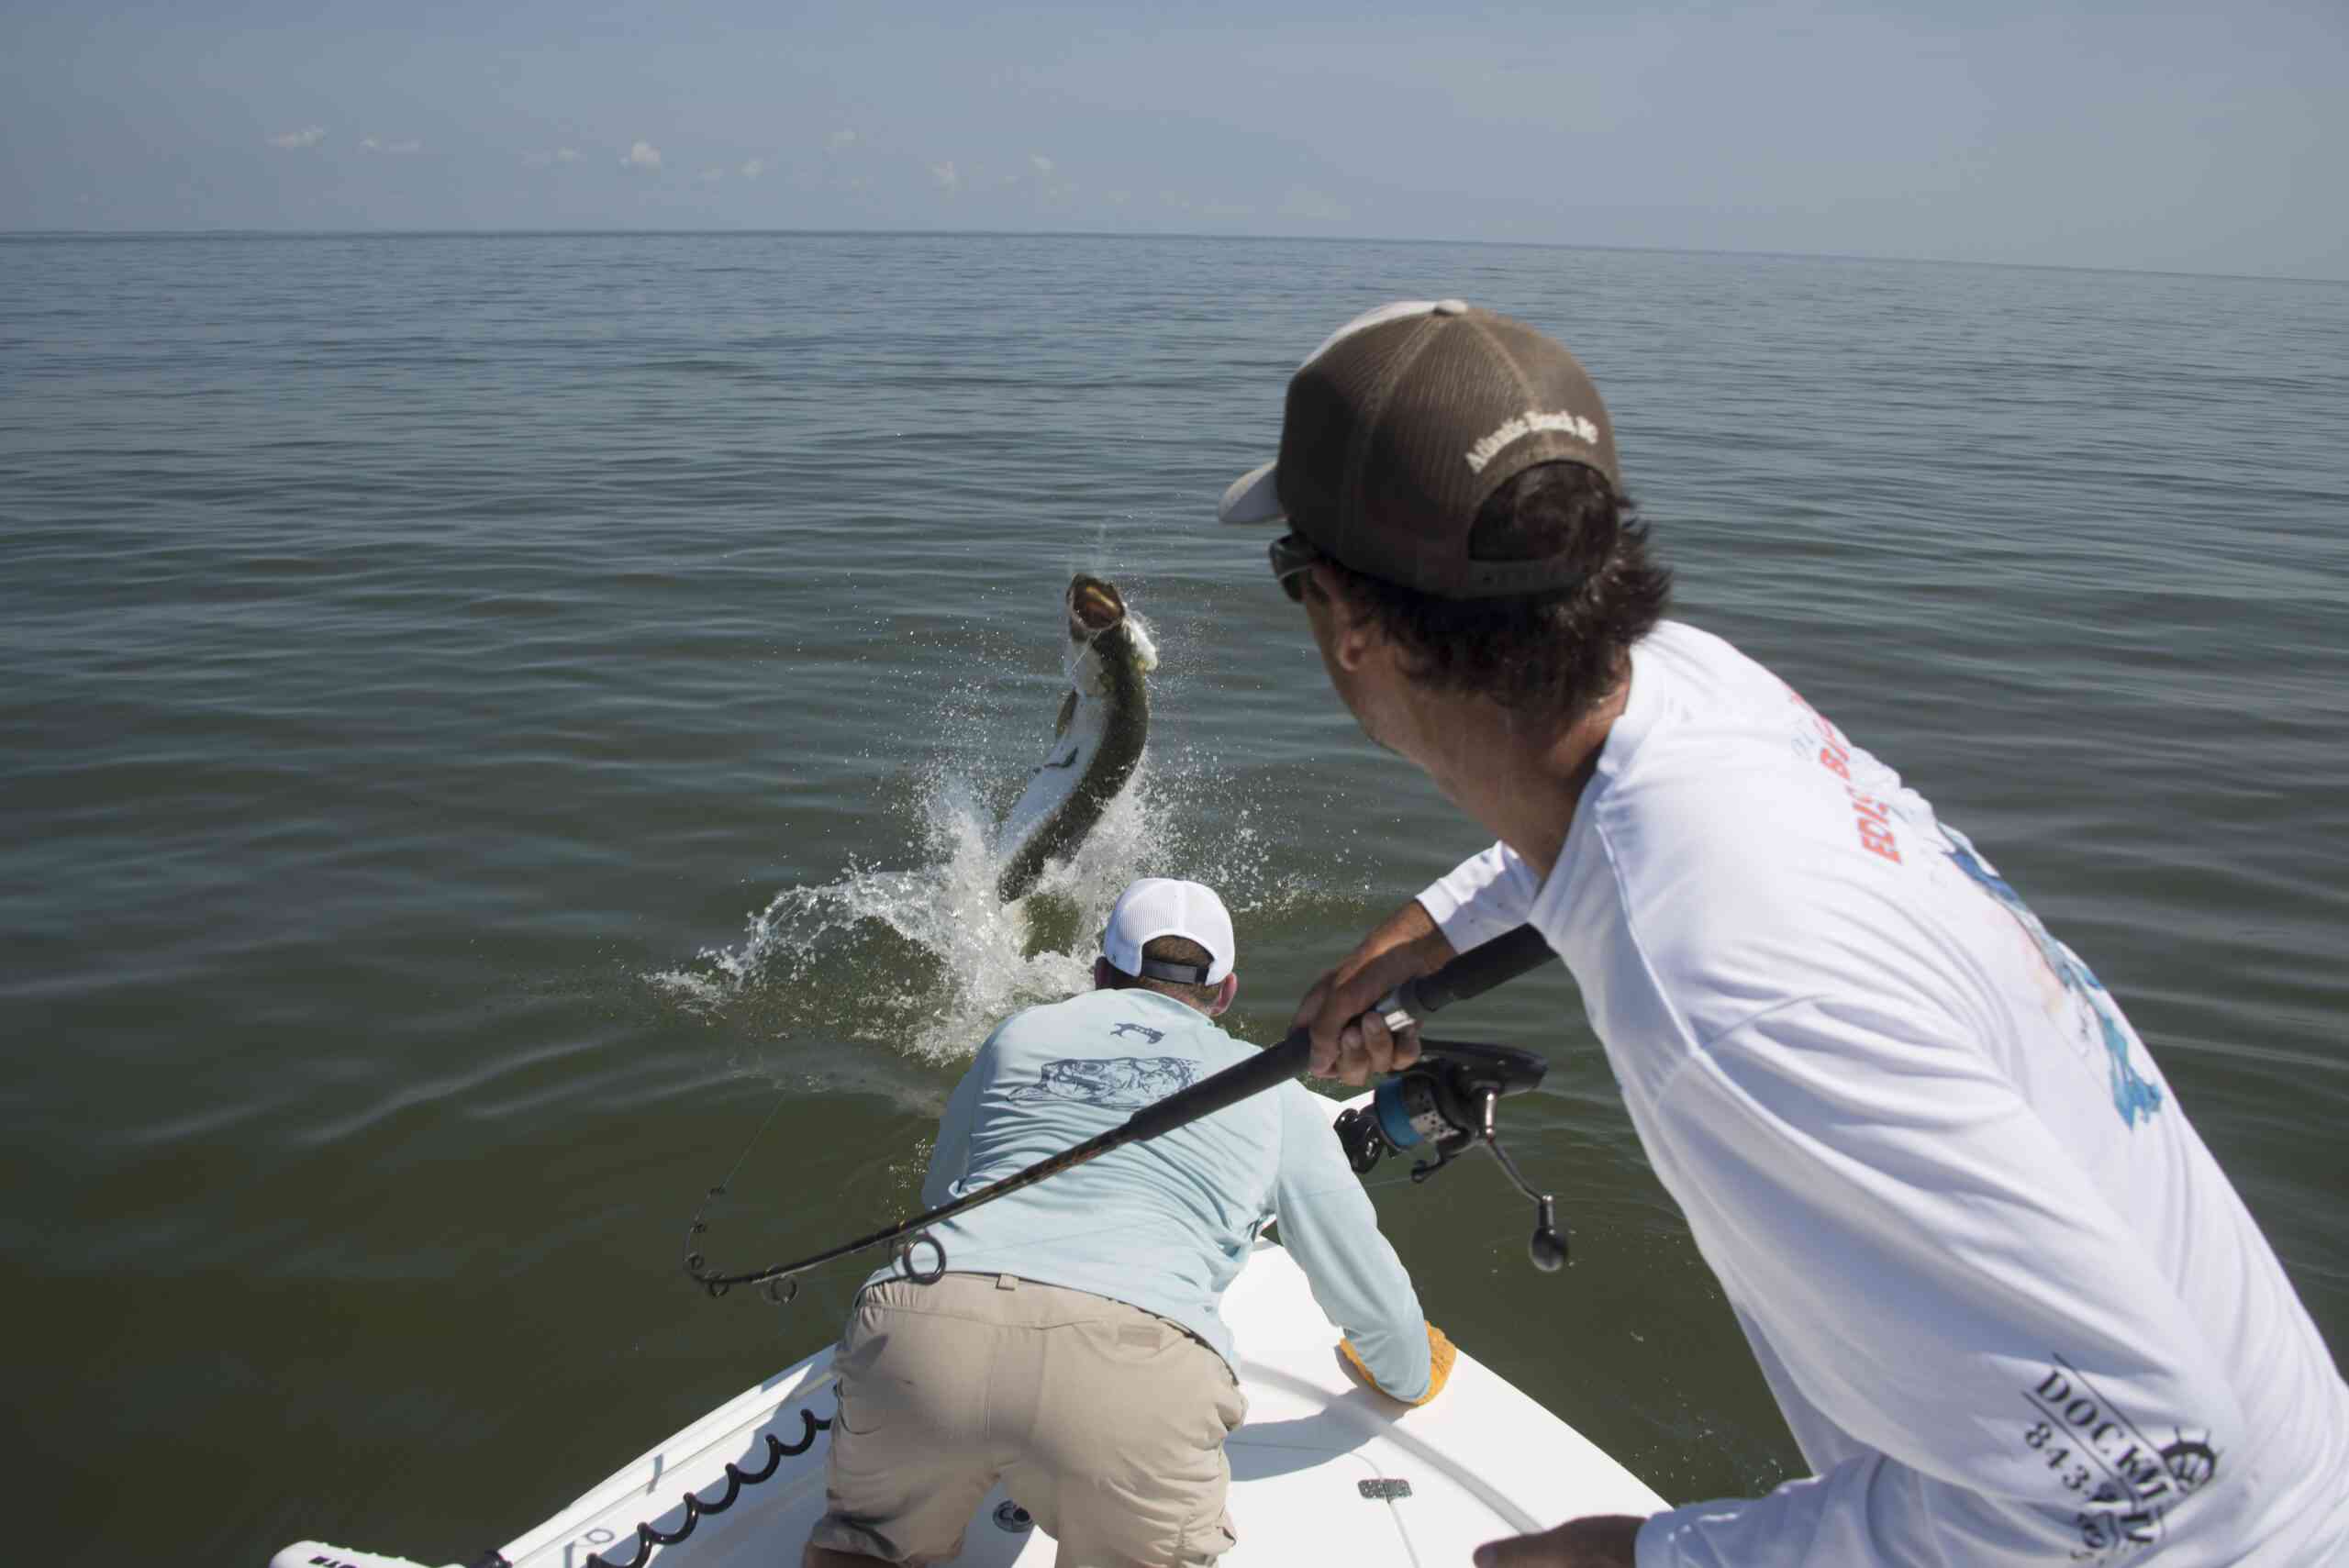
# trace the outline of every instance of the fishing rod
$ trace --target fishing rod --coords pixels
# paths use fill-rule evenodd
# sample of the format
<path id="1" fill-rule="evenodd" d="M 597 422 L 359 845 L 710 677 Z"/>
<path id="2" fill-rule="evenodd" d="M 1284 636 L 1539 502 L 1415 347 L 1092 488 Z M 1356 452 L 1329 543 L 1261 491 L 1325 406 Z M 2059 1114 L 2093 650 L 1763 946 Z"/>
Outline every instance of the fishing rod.
<path id="1" fill-rule="evenodd" d="M 805 1259 L 732 1274 L 711 1270 L 694 1240 L 706 1231 L 705 1209 L 696 1209 L 685 1238 L 685 1272 L 716 1298 L 736 1284 L 757 1284 L 771 1303 L 784 1305 L 796 1295 L 796 1276 L 852 1253 L 888 1244 L 901 1275 L 927 1283 L 946 1272 L 945 1248 L 929 1228 L 1128 1145 L 1154 1139 L 1298 1076 L 1309 1065 L 1310 1034 L 1299 1027 L 1273 1047 L 1133 1113 L 1123 1124 L 948 1203 Z M 1531 1250 L 1536 1267 L 1553 1272 L 1566 1260 L 1566 1246 L 1555 1229 L 1553 1198 L 1531 1188 L 1494 1138 L 1494 1113 L 1498 1098 L 1536 1085 L 1548 1065 L 1542 1057 L 1508 1047 L 1423 1040 L 1421 1060 L 1381 1083 L 1367 1110 L 1348 1110 L 1338 1118 L 1337 1131 L 1354 1171 L 1364 1173 L 1385 1155 L 1430 1143 L 1437 1158 L 1414 1167 L 1413 1181 L 1421 1181 L 1478 1141 L 1492 1151 L 1514 1185 L 1537 1204 L 1537 1224 Z M 1430 974 L 1403 983 L 1375 1008 L 1392 1031 L 1527 973 L 1554 956 L 1542 934 L 1529 924 L 1461 954 Z M 912 1253 L 924 1246 L 934 1255 L 930 1267 L 915 1267 Z M 723 1197 L 723 1184 L 707 1189 L 707 1198 Z"/>

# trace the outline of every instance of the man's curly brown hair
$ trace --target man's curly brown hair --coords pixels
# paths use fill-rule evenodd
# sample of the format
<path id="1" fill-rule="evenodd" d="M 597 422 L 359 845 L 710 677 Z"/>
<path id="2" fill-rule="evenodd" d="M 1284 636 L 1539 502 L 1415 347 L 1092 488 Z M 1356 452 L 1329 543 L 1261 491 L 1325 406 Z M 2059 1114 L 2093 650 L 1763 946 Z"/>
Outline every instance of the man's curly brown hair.
<path id="1" fill-rule="evenodd" d="M 1329 559 L 1350 599 L 1400 647 L 1405 673 L 1421 684 L 1483 696 L 1532 719 L 1569 725 L 1615 690 L 1629 671 L 1629 649 L 1655 627 L 1669 604 L 1671 573 L 1649 558 L 1648 532 L 1632 502 L 1586 464 L 1559 462 L 1534 465 L 1497 488 L 1481 507 L 1469 533 L 1468 554 L 1481 561 L 1535 560 L 1564 555 L 1581 568 L 1581 577 L 1569 587 L 1520 596 L 1463 600 L 1440 598 L 1364 574 Z"/>

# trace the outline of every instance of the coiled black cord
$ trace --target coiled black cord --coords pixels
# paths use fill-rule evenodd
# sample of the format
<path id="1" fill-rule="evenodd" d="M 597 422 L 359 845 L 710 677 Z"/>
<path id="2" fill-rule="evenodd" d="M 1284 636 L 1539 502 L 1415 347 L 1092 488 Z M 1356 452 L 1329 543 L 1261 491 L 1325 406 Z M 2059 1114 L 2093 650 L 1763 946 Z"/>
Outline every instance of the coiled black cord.
<path id="1" fill-rule="evenodd" d="M 768 1455 L 763 1468 L 746 1473 L 730 1461 L 724 1465 L 725 1489 L 721 1497 L 707 1502 L 689 1489 L 684 1498 L 685 1516 L 681 1527 L 673 1531 L 662 1531 L 648 1520 L 636 1525 L 636 1548 L 629 1559 L 615 1562 L 598 1552 L 588 1555 L 583 1568 L 642 1568 L 652 1547 L 675 1545 L 689 1537 L 702 1518 L 723 1513 L 735 1504 L 743 1487 L 765 1482 L 776 1473 L 783 1458 L 806 1452 L 813 1444 L 817 1431 L 829 1429 L 832 1420 L 815 1417 L 804 1407 L 800 1411 L 804 1424 L 802 1435 L 796 1443 L 785 1443 L 770 1431 L 764 1437 Z"/>

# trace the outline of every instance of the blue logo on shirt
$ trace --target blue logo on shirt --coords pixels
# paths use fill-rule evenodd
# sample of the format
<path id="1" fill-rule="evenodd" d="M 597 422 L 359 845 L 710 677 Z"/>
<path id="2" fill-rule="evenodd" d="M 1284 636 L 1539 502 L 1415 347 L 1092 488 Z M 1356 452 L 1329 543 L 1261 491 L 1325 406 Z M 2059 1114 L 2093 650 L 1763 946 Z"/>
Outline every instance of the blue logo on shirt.
<path id="1" fill-rule="evenodd" d="M 2129 1040 L 2120 1027 L 2108 991 L 2083 962 L 2053 937 L 2011 886 L 1977 858 L 1965 837 L 1943 825 L 1952 842 L 1949 857 L 1968 877 L 2003 905 L 2028 933 L 2050 968 L 2069 991 L 2083 1000 L 2096 1016 L 2110 1062 L 2110 1085 L 2115 1106 L 2125 1125 L 2132 1128 L 2141 1118 L 2148 1120 L 2163 1103 L 2161 1091 L 2139 1073 L 2130 1060 Z"/>

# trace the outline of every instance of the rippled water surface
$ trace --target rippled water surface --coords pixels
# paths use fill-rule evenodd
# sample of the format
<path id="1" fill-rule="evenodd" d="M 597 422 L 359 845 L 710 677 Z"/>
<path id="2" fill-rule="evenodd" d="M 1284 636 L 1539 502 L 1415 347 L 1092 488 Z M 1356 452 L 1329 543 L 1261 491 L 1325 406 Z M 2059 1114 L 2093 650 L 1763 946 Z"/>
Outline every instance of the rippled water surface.
<path id="1" fill-rule="evenodd" d="M 2203 278 L 1542 249 L 988 237 L 541 236 L 0 240 L 0 990 L 11 1068 L 0 1089 L 12 1474 L 40 1562 L 254 1562 L 302 1534 L 454 1562 L 510 1538 L 694 1415 L 832 1337 L 854 1273 L 829 1276 L 787 1310 L 696 1296 L 676 1267 L 685 1218 L 773 1109 L 710 1247 L 746 1264 L 816 1249 L 910 1204 L 943 1094 L 994 1017 L 1079 984 L 1090 953 L 1070 937 L 1030 955 L 986 895 L 985 828 L 1040 752 L 1059 693 L 1056 596 L 1076 566 L 1119 580 L 1165 653 L 1143 783 L 1058 886 L 1077 928 L 1140 872 L 1197 875 L 1226 889 L 1243 942 L 1241 1031 L 1270 1040 L 1314 973 L 1478 836 L 1345 718 L 1254 537 L 1211 525 L 1220 487 L 1271 451 L 1286 371 L 1345 316 L 1397 295 L 1464 295 L 1552 329 L 1593 369 L 1689 617 L 1758 654 L 1964 826 L 2120 995 L 2280 1252 L 2338 1356 L 2349 1339 L 2349 286 Z M 1460 1008 L 1458 1030 L 1540 1046 L 1555 1065 L 1510 1125 L 1519 1156 L 1572 1221 L 1576 1264 L 1556 1278 L 1524 1266 L 1524 1207 L 1482 1167 L 1375 1194 L 1436 1322 L 1677 1500 L 1756 1490 L 1800 1467 L 1719 1294 L 1640 1153 L 1562 974 Z"/>

